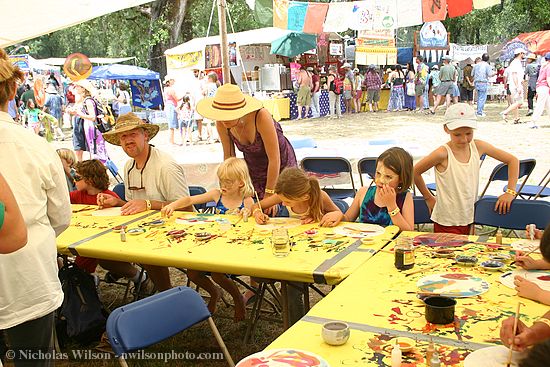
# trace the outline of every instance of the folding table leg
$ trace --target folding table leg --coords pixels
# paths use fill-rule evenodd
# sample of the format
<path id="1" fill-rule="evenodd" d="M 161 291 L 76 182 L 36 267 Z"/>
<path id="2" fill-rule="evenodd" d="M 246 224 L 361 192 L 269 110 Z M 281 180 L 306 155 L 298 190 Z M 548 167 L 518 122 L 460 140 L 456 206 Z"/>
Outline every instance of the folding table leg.
<path id="1" fill-rule="evenodd" d="M 287 281 L 281 281 L 281 288 L 283 316 L 283 327 L 286 331 L 289 327 L 289 305 L 288 296 Z"/>

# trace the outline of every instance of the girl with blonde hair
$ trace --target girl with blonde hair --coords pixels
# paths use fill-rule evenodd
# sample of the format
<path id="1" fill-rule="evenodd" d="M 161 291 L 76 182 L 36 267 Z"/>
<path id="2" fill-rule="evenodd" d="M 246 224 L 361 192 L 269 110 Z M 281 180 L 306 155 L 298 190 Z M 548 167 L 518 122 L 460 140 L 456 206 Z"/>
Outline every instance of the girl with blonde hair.
<path id="1" fill-rule="evenodd" d="M 248 168 L 244 160 L 232 157 L 225 160 L 219 167 L 217 173 L 219 180 L 220 189 L 213 189 L 203 194 L 183 197 L 162 208 L 161 213 L 166 216 L 170 217 L 175 210 L 186 207 L 190 205 L 207 203 L 212 201 L 216 202 L 215 212 L 219 214 L 235 214 L 248 215 L 253 204 L 252 196 L 254 191 Z M 235 306 L 235 321 L 240 321 L 245 319 L 245 306 L 243 298 L 234 282 L 224 274 L 218 273 L 211 273 L 212 279 L 224 289 L 232 295 Z M 215 313 L 216 305 L 220 297 L 220 291 L 206 275 L 206 273 L 188 269 L 187 272 L 189 279 L 207 291 L 211 296 L 208 304 L 208 308 L 211 313 Z"/>
<path id="2" fill-rule="evenodd" d="M 293 166 L 292 168 L 287 168 L 280 174 L 275 187 L 275 194 L 264 199 L 257 203 L 253 207 L 253 214 L 258 224 L 266 224 L 269 220 L 269 216 L 263 213 L 261 209 L 268 209 L 275 205 L 282 203 L 287 209 L 291 218 L 300 218 L 303 224 L 316 222 L 320 222 L 324 226 L 334 226 L 332 222 L 323 220 L 326 214 L 336 212 L 341 213 L 337 206 L 333 203 L 327 193 L 321 190 L 317 179 L 313 176 L 309 176 L 302 170 Z"/>

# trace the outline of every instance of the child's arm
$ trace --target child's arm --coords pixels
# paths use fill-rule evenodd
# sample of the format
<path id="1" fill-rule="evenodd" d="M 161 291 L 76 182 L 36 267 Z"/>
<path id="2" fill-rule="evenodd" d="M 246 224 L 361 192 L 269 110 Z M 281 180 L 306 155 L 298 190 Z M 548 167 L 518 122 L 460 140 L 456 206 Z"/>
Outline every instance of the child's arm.
<path id="1" fill-rule="evenodd" d="M 479 155 L 486 154 L 508 165 L 508 188 L 515 192 L 515 190 L 519 174 L 519 160 L 515 156 L 496 147 L 484 141 L 479 140 L 475 140 Z M 495 210 L 500 214 L 504 214 L 510 212 L 511 203 L 515 198 L 517 194 L 515 195 L 506 191 L 504 194 L 500 195 L 495 205 Z"/>
<path id="2" fill-rule="evenodd" d="M 354 222 L 360 214 L 360 208 L 367 191 L 368 187 L 364 186 L 359 189 L 351 205 L 341 219 L 341 220 L 345 221 Z"/>
<path id="3" fill-rule="evenodd" d="M 411 193 L 407 193 L 403 206 L 402 210 L 391 218 L 393 224 L 399 227 L 401 231 L 410 231 L 414 230 L 414 208 L 413 199 Z M 387 207 L 388 212 L 393 211 L 392 207 Z M 397 205 L 394 206 L 397 208 Z"/>
<path id="4" fill-rule="evenodd" d="M 418 162 L 414 167 L 414 182 L 416 186 L 419 190 L 423 196 L 431 213 L 435 205 L 436 199 L 428 189 L 423 179 L 422 174 L 431 168 L 436 166 L 444 162 L 447 158 L 447 153 L 445 147 L 439 147 L 427 156 Z"/>
<path id="5" fill-rule="evenodd" d="M 255 203 L 252 207 L 252 213 L 257 223 L 261 224 L 265 224 L 269 221 L 269 216 L 263 213 L 262 211 L 272 207 L 277 204 L 281 203 L 282 201 L 277 194 L 276 194 L 266 197 L 258 203 Z M 260 208 L 261 205 L 261 210 Z"/>
<path id="6" fill-rule="evenodd" d="M 528 280 L 521 276 L 516 276 L 514 279 L 515 288 L 519 296 L 530 299 L 550 306 L 550 291 L 546 291 L 541 288 L 536 284 Z"/>
<path id="7" fill-rule="evenodd" d="M 161 210 L 161 215 L 167 217 L 171 216 L 175 210 L 196 204 L 201 204 L 206 203 L 212 201 L 217 201 L 220 196 L 220 189 L 214 189 L 202 194 L 191 196 L 186 196 L 179 199 L 165 206 Z"/>

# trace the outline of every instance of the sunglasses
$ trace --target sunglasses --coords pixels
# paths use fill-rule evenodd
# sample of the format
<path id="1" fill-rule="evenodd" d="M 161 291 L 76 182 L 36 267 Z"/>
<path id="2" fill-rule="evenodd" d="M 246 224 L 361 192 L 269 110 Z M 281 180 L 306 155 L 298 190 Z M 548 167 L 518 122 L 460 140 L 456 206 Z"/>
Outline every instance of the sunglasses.
<path id="1" fill-rule="evenodd" d="M 140 174 L 140 186 L 133 186 L 129 185 L 128 190 L 133 191 L 145 190 L 145 188 L 143 185 L 143 171 L 144 171 L 150 157 L 151 151 L 151 147 L 149 147 L 147 158 L 141 170 L 139 170 Z M 136 163 L 135 160 L 134 161 L 127 173 L 128 181 L 130 178 L 130 173 L 134 168 Z"/>
<path id="2" fill-rule="evenodd" d="M 75 182 L 83 180 L 83 177 L 77 174 L 73 174 L 73 178 Z"/>

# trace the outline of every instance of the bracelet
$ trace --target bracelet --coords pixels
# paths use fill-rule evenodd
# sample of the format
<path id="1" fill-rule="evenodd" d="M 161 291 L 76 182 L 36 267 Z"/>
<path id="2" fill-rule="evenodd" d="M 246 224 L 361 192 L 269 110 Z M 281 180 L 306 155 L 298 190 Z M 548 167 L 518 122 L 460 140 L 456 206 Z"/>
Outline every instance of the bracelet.
<path id="1" fill-rule="evenodd" d="M 511 194 L 511 195 L 516 196 L 518 195 L 517 191 L 516 191 L 512 189 L 508 188 L 506 191 L 506 193 Z"/>
<path id="2" fill-rule="evenodd" d="M 546 318 L 540 318 L 536 320 L 535 323 L 540 322 L 546 324 L 549 328 L 550 326 L 550 320 Z"/>
<path id="3" fill-rule="evenodd" d="M 262 212 L 263 211 L 259 208 L 255 208 L 252 213 L 254 217 L 256 215 L 254 214 L 258 211 Z"/>
<path id="4" fill-rule="evenodd" d="M 145 200 L 146 204 L 147 210 L 151 210 L 152 206 L 150 200 Z"/>
<path id="5" fill-rule="evenodd" d="M 266 194 L 275 194 L 275 190 L 266 188 L 264 191 Z"/>
<path id="6" fill-rule="evenodd" d="M 391 211 L 389 211 L 389 215 L 392 217 L 398 214 L 400 211 L 399 207 L 395 207 L 397 208 Z"/>
<path id="7" fill-rule="evenodd" d="M 2 229 L 4 223 L 5 209 L 5 205 L 1 200 L 0 203 L 0 229 Z"/>

